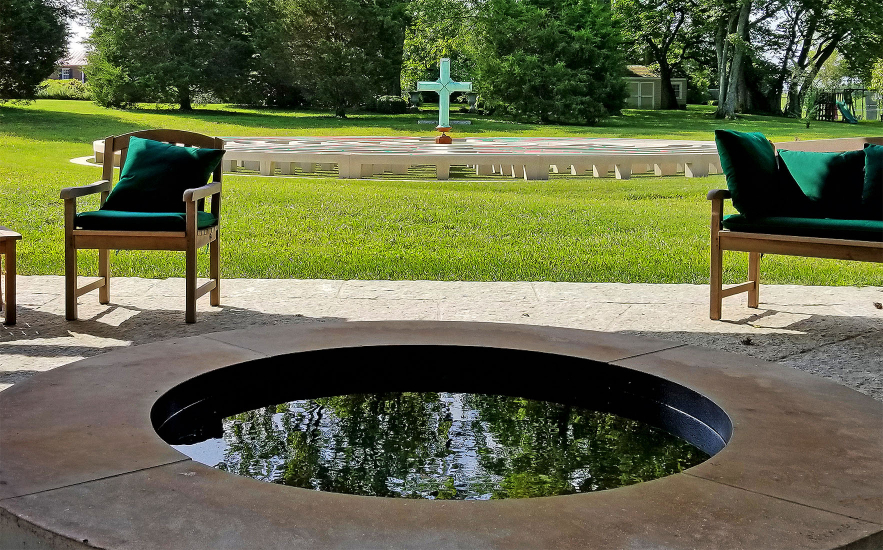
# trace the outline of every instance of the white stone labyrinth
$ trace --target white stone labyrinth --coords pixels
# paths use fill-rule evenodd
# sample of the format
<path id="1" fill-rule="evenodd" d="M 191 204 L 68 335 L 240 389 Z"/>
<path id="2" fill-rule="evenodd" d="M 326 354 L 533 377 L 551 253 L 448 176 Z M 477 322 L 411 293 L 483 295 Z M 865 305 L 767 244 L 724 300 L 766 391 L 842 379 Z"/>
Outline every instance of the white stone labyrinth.
<path id="1" fill-rule="evenodd" d="M 504 175 L 532 180 L 546 180 L 551 172 L 608 177 L 612 174 L 618 179 L 629 179 L 633 173 L 653 172 L 657 175 L 674 175 L 681 172 L 687 177 L 700 177 L 720 172 L 719 158 L 713 141 L 692 141 L 610 138 L 483 137 L 455 138 L 452 144 L 435 144 L 434 137 L 384 136 L 299 136 L 295 137 L 224 137 L 227 151 L 224 157 L 224 171 L 234 172 L 240 169 L 259 170 L 262 175 L 305 173 L 334 170 L 336 165 L 340 178 L 365 178 L 386 173 L 407 174 L 411 166 L 435 166 L 437 179 L 449 179 L 451 166 L 467 166 L 479 176 Z M 97 158 L 103 151 L 103 141 L 95 142 Z"/>

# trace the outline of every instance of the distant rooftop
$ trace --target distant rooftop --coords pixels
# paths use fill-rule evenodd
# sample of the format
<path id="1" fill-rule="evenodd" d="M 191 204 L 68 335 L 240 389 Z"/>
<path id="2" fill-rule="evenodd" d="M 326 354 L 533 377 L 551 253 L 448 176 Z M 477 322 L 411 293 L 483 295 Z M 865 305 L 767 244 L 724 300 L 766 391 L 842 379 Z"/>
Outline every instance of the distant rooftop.
<path id="1" fill-rule="evenodd" d="M 628 65 L 626 70 L 632 74 L 629 76 L 646 77 L 655 78 L 659 76 L 648 67 L 643 65 Z"/>
<path id="2" fill-rule="evenodd" d="M 58 61 L 58 66 L 83 66 L 87 64 L 87 51 L 83 48 L 72 48 L 67 56 Z"/>

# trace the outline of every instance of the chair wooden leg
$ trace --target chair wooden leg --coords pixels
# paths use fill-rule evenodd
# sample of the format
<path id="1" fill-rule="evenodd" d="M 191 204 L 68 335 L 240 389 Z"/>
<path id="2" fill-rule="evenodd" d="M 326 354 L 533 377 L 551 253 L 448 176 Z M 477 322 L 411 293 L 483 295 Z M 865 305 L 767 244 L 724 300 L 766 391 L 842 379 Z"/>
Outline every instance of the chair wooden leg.
<path id="1" fill-rule="evenodd" d="M 219 247 L 219 238 L 216 237 L 209 245 L 210 263 L 210 278 L 215 281 L 215 286 L 210 292 L 210 304 L 215 307 L 220 306 L 220 284 Z"/>
<path id="2" fill-rule="evenodd" d="M 196 299 L 197 277 L 197 253 L 195 241 L 191 240 L 187 245 L 185 265 L 185 283 L 186 287 L 185 296 L 185 321 L 188 323 L 196 323 Z"/>
<path id="3" fill-rule="evenodd" d="M 753 282 L 753 288 L 748 291 L 748 306 L 752 308 L 757 308 L 759 305 L 759 269 L 761 254 L 757 252 L 749 252 L 749 280 Z"/>
<path id="4" fill-rule="evenodd" d="M 5 287 L 5 313 L 4 324 L 13 326 L 16 322 L 16 274 L 17 270 L 16 263 L 16 244 L 14 240 L 7 241 L 5 259 L 6 270 Z"/>
<path id="5" fill-rule="evenodd" d="M 715 320 L 720 320 L 722 312 L 722 253 L 718 239 L 712 238 L 711 245 L 710 287 L 710 319 Z"/>
<path id="6" fill-rule="evenodd" d="M 99 303 L 104 304 L 108 304 L 110 301 L 110 257 L 108 249 L 99 249 L 99 276 L 104 279 L 104 284 L 99 289 Z"/>
<path id="7" fill-rule="evenodd" d="M 73 245 L 69 236 L 65 243 L 65 318 L 70 321 L 77 320 L 77 250 Z"/>

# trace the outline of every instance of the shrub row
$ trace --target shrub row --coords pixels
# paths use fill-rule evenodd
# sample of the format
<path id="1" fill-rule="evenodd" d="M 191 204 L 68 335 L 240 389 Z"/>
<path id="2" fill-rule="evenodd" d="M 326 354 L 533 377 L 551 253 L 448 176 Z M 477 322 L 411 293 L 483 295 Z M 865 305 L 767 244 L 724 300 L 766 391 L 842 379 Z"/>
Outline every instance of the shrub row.
<path id="1" fill-rule="evenodd" d="M 92 95 L 87 85 L 80 81 L 75 79 L 61 80 L 55 80 L 49 79 L 42 82 L 38 91 L 36 97 L 42 99 L 88 100 L 92 100 Z"/>

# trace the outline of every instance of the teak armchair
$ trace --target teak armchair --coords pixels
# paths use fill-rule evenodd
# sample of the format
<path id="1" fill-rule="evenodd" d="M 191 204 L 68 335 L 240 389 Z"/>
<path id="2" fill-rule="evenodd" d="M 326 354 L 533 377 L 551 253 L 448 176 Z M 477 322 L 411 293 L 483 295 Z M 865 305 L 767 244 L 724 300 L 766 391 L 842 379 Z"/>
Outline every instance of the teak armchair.
<path id="1" fill-rule="evenodd" d="M 212 180 L 207 184 L 203 181 L 182 193 L 183 210 L 180 203 L 169 205 L 169 215 L 133 212 L 130 220 L 125 220 L 127 212 L 109 212 L 117 215 L 107 229 L 92 227 L 85 230 L 82 226 L 83 219 L 77 213 L 76 202 L 79 197 L 99 193 L 102 208 L 114 186 L 114 154 L 119 150 L 121 172 L 126 164 L 127 154 L 132 137 L 197 148 L 224 149 L 223 139 L 191 132 L 176 130 L 158 129 L 139 131 L 106 138 L 102 179 L 90 185 L 65 188 L 60 192 L 64 203 L 65 231 L 65 308 L 67 320 L 77 320 L 77 298 L 95 289 L 99 289 L 99 302 L 105 304 L 110 302 L 110 261 L 109 250 L 161 250 L 182 251 L 186 253 L 185 281 L 186 289 L 185 319 L 188 324 L 196 321 L 196 299 L 209 292 L 211 306 L 220 306 L 219 234 L 222 181 L 222 171 L 220 161 L 214 170 Z M 99 279 L 81 287 L 77 286 L 77 252 L 81 249 L 97 249 L 99 253 Z M 210 281 L 197 288 L 197 249 L 209 245 L 210 267 Z M 203 213 L 208 196 L 212 218 Z M 155 225 L 156 216 L 166 216 L 165 223 Z M 169 217 L 178 224 L 168 224 Z"/>

